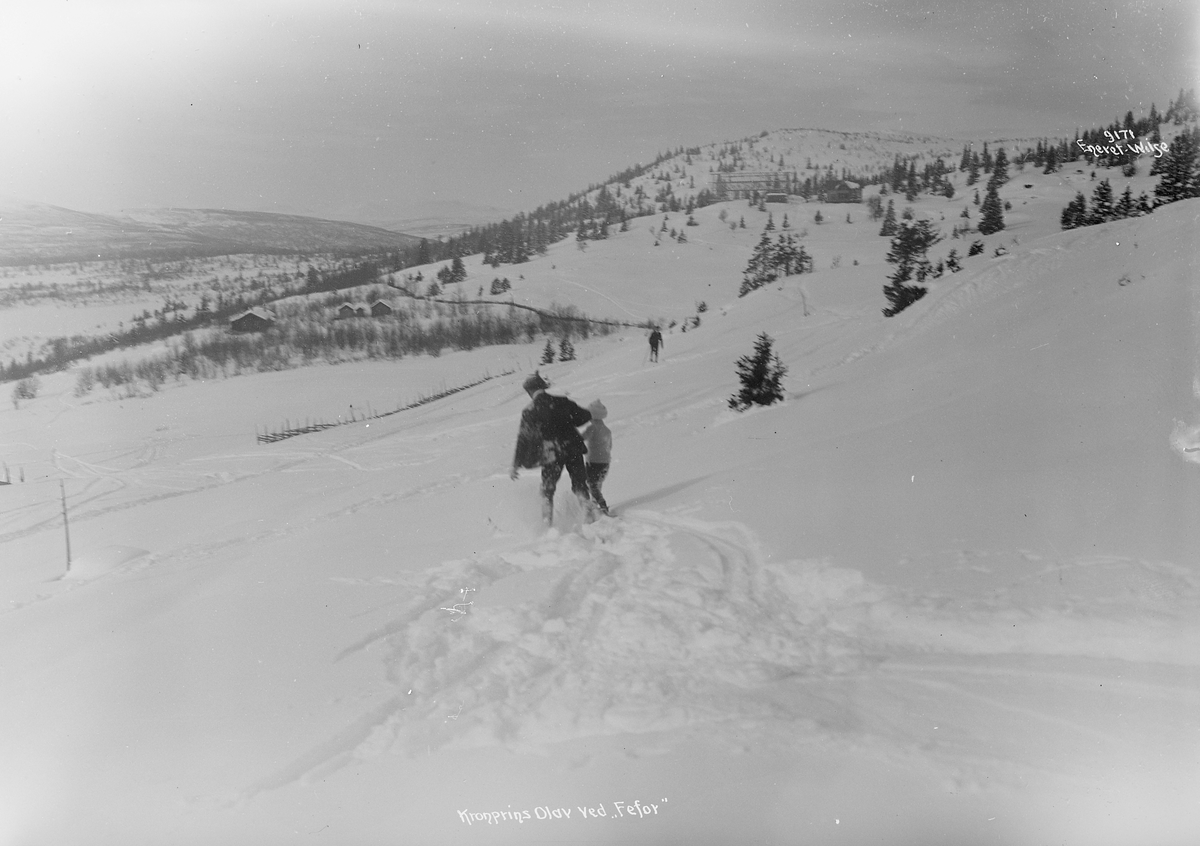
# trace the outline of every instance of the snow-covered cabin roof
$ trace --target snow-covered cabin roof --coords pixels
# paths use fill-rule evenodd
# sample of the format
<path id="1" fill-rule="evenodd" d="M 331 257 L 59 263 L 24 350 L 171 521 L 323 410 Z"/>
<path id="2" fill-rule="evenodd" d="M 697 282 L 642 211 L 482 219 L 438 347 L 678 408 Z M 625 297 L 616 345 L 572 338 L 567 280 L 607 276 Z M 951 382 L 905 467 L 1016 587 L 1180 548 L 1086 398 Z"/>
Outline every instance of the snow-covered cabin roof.
<path id="1" fill-rule="evenodd" d="M 268 321 L 274 321 L 274 314 L 261 307 L 252 307 L 231 319 L 235 321 L 249 316 L 253 316 Z"/>

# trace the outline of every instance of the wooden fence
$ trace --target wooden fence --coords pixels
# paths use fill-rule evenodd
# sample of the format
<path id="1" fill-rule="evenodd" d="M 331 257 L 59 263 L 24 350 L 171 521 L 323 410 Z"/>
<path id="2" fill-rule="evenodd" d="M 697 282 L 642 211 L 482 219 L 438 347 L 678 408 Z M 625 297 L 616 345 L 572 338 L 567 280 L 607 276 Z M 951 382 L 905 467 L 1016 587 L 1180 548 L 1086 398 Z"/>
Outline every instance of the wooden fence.
<path id="1" fill-rule="evenodd" d="M 293 437 L 366 420 L 378 419 L 418 407 L 447 397 L 497 378 L 513 374 L 516 370 L 508 370 L 495 375 L 489 374 L 473 382 L 443 390 L 431 395 L 424 395 L 408 404 L 386 412 L 374 412 L 368 404 L 365 414 L 351 407 L 348 420 L 340 418 L 334 422 L 304 420 L 303 426 L 298 419 L 293 426 L 291 421 L 285 419 L 281 428 L 272 430 L 265 427 L 260 431 L 256 428 L 256 443 L 271 443 Z"/>

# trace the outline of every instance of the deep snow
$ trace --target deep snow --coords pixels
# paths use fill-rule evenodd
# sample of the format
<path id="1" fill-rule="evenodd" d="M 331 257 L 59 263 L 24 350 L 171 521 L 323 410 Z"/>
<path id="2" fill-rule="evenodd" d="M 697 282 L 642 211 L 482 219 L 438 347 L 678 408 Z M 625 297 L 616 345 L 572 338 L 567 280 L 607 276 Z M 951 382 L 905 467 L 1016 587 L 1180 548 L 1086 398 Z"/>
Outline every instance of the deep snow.
<path id="1" fill-rule="evenodd" d="M 711 307 L 697 331 L 669 333 L 662 363 L 648 365 L 640 333 L 578 343 L 581 361 L 547 366 L 555 391 L 609 406 L 615 458 L 605 493 L 620 517 L 583 526 L 561 489 L 559 527 L 539 530 L 535 472 L 507 479 L 524 373 L 503 377 L 425 407 L 264 446 L 254 443 L 254 426 L 381 407 L 516 365 L 528 373 L 541 344 L 260 375 L 169 388 L 151 399 L 74 398 L 68 373 L 47 379 L 41 398 L 0 414 L 4 459 L 29 480 L 0 490 L 0 762 L 0 843 L 926 843 L 1185 844 L 1200 838 L 1200 535 L 1200 389 L 1196 341 L 1196 200 L 1142 218 L 1062 233 L 1019 220 L 988 244 L 1008 244 L 1008 256 L 973 258 L 902 316 L 881 318 L 884 239 L 853 239 L 829 224 L 810 237 L 822 271 L 736 300 L 736 263 L 756 236 L 730 232 L 709 207 L 691 244 L 651 249 L 637 230 L 581 252 L 564 243 L 528 267 L 531 286 L 562 273 L 632 313 L 707 297 Z M 770 332 L 790 372 L 784 404 L 737 415 L 724 405 L 757 332 Z M 836 239 L 862 245 L 862 264 L 827 269 Z M 67 578 L 58 479 L 65 479 L 74 563 Z"/>

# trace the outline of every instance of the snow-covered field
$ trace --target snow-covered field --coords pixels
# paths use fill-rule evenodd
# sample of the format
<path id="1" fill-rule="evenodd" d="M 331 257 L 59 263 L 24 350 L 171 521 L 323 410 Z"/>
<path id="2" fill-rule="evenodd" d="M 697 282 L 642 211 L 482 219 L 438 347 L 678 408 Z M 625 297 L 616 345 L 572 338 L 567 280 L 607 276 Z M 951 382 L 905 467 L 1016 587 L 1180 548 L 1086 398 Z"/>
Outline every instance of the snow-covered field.
<path id="1" fill-rule="evenodd" d="M 750 232 L 729 230 L 709 207 L 689 244 L 649 247 L 646 225 L 580 252 L 568 242 L 521 268 L 472 269 L 480 278 L 523 273 L 529 301 L 552 298 L 617 317 L 710 305 L 698 330 L 668 333 L 662 362 L 649 365 L 640 332 L 578 343 L 579 361 L 546 366 L 554 391 L 607 404 L 616 446 L 605 495 L 620 516 L 582 526 L 561 483 L 559 527 L 539 529 L 536 473 L 507 478 L 525 376 L 542 343 L 383 363 L 348 364 L 171 387 L 149 399 L 75 398 L 70 373 L 45 378 L 39 399 L 0 410 L 0 450 L 17 483 L 0 491 L 0 844 L 795 843 L 1193 844 L 1200 841 L 1200 417 L 1195 240 L 1200 200 L 1176 204 L 1143 218 L 1058 233 L 1053 218 L 1075 188 L 1022 210 L 1023 176 L 1013 175 L 1011 227 L 899 317 L 882 318 L 885 240 L 836 219 L 808 230 L 819 272 L 736 299 L 741 269 L 766 217 L 744 207 Z M 734 363 L 765 330 L 790 370 L 784 404 L 736 415 L 725 406 L 736 385 Z M 521 371 L 410 411 L 259 446 L 254 427 L 396 404 L 515 366 Z M 66 574 L 60 479 L 69 511 L 72 569 Z M 947 202 L 947 230 L 965 200 Z"/>

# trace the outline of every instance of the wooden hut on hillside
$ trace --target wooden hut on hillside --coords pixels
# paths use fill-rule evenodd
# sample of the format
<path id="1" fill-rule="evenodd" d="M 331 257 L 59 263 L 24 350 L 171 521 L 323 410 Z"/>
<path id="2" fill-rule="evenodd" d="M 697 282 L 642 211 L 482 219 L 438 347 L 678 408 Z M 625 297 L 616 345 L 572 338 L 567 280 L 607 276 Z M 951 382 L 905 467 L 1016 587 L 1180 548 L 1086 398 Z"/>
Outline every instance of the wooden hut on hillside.
<path id="1" fill-rule="evenodd" d="M 825 192 L 824 201 L 828 203 L 860 203 L 862 200 L 862 187 L 857 183 L 843 180 L 839 182 L 831 188 Z"/>
<path id="2" fill-rule="evenodd" d="M 359 317 L 367 317 L 370 313 L 369 308 L 363 303 L 354 303 L 348 302 L 342 304 L 338 309 L 336 315 L 337 319 L 347 319 Z"/>
<path id="3" fill-rule="evenodd" d="M 394 309 L 391 304 L 381 299 L 379 299 L 370 305 L 370 313 L 372 317 L 384 317 L 394 315 Z"/>
<path id="4" fill-rule="evenodd" d="M 229 326 L 230 331 L 238 333 L 257 332 L 265 331 L 273 325 L 275 320 L 272 314 L 264 309 L 256 307 L 250 309 L 231 319 Z"/>

